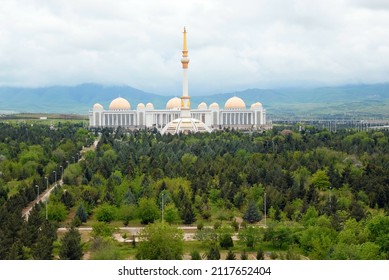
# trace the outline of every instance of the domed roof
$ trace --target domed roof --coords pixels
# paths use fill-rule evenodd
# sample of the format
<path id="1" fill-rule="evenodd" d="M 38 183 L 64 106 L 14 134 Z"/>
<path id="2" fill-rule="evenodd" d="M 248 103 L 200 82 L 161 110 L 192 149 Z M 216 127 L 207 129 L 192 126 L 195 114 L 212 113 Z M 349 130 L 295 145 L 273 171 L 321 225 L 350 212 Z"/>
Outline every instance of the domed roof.
<path id="1" fill-rule="evenodd" d="M 251 110 L 255 109 L 259 109 L 262 108 L 262 103 L 258 102 L 254 103 L 253 103 L 250 108 L 251 108 Z"/>
<path id="2" fill-rule="evenodd" d="M 142 103 L 140 103 L 137 105 L 137 109 L 144 109 L 145 107 L 146 106 Z"/>
<path id="3" fill-rule="evenodd" d="M 131 105 L 130 104 L 126 99 L 119 97 L 115 99 L 110 103 L 109 108 L 111 110 L 129 110 L 131 109 Z"/>
<path id="4" fill-rule="evenodd" d="M 219 107 L 219 105 L 215 102 L 213 103 L 208 107 L 211 109 L 218 109 Z"/>
<path id="5" fill-rule="evenodd" d="M 146 105 L 146 109 L 149 109 L 154 110 L 154 105 L 151 103 L 147 103 Z"/>
<path id="6" fill-rule="evenodd" d="M 198 106 L 198 109 L 203 109 L 204 110 L 205 109 L 206 110 L 207 108 L 207 104 L 205 102 L 201 102 Z"/>
<path id="7" fill-rule="evenodd" d="M 246 107 L 245 103 L 244 102 L 241 98 L 234 96 L 227 100 L 224 107 L 226 109 L 245 109 Z"/>
<path id="8" fill-rule="evenodd" d="M 211 129 L 202 122 L 199 120 L 192 118 L 178 118 L 169 123 L 162 129 L 161 134 L 175 134 L 182 133 L 184 134 L 202 132 L 211 132 Z"/>
<path id="9" fill-rule="evenodd" d="M 93 105 L 93 110 L 103 110 L 103 106 L 101 104 L 97 103 Z"/>
<path id="10" fill-rule="evenodd" d="M 180 109 L 181 107 L 181 99 L 177 97 L 175 97 L 171 99 L 167 102 L 166 107 L 166 109 Z"/>

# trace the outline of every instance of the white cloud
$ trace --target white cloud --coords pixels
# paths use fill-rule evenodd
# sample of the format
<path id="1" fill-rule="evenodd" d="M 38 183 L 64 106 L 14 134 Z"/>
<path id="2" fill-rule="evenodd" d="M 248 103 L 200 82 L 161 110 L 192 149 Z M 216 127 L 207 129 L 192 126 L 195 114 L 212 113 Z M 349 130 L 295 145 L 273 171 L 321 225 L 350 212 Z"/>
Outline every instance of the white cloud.
<path id="1" fill-rule="evenodd" d="M 143 1 L 107 0 L 61 1 L 2 0 L 0 12 L 0 85 L 29 86 L 41 86 L 57 84 L 76 84 L 84 82 L 92 82 L 112 84 L 126 84 L 148 91 L 179 96 L 181 89 L 180 53 L 182 41 L 182 26 L 187 25 L 189 52 L 191 60 L 189 72 L 191 93 L 200 94 L 222 91 L 231 91 L 252 87 L 270 87 L 294 85 L 303 83 L 316 84 L 332 84 L 362 82 L 386 82 L 389 69 L 389 38 L 386 33 L 389 28 L 389 8 L 387 1 L 369 0 L 318 1 L 302 0 L 287 1 L 283 0 L 195 1 L 161 1 L 153 0 Z"/>

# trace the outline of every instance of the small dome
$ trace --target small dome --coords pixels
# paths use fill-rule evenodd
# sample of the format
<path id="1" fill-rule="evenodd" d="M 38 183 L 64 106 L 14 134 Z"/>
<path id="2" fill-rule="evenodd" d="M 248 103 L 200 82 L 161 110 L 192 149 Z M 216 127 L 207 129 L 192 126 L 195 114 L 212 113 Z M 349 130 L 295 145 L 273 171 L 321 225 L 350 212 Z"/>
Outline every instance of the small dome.
<path id="1" fill-rule="evenodd" d="M 110 103 L 109 109 L 112 110 L 129 110 L 131 109 L 131 105 L 130 104 L 126 99 L 119 97 L 115 99 Z"/>
<path id="2" fill-rule="evenodd" d="M 101 104 L 97 103 L 93 105 L 93 110 L 103 110 L 103 106 Z"/>
<path id="3" fill-rule="evenodd" d="M 262 108 L 262 104 L 259 102 L 255 102 L 257 103 L 253 103 L 250 108 L 251 110 L 256 109 L 261 109 Z"/>
<path id="4" fill-rule="evenodd" d="M 143 103 L 139 103 L 137 106 L 137 109 L 145 109 L 145 105 Z"/>
<path id="5" fill-rule="evenodd" d="M 166 109 L 180 109 L 181 107 L 181 99 L 177 97 L 175 97 L 171 99 L 167 102 L 166 107 Z"/>
<path id="6" fill-rule="evenodd" d="M 245 103 L 244 102 L 241 98 L 234 96 L 227 100 L 224 107 L 226 109 L 245 109 L 246 107 Z"/>
<path id="7" fill-rule="evenodd" d="M 147 103 L 146 105 L 146 109 L 153 110 L 154 110 L 154 105 L 151 103 Z"/>
<path id="8" fill-rule="evenodd" d="M 202 102 L 198 105 L 198 109 L 206 110 L 208 108 L 206 103 L 205 102 Z"/>
<path id="9" fill-rule="evenodd" d="M 213 103 L 208 107 L 211 109 L 219 109 L 219 105 L 218 104 L 214 102 L 215 103 Z"/>

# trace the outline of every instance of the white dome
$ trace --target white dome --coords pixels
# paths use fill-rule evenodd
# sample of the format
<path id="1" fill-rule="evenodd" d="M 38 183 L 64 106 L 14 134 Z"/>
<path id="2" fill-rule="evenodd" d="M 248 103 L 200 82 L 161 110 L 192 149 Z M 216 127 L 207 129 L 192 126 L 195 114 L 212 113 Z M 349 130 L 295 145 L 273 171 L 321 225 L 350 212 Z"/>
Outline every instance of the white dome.
<path id="1" fill-rule="evenodd" d="M 246 107 L 245 103 L 244 102 L 241 98 L 234 96 L 227 100 L 224 107 L 226 109 L 245 109 Z"/>
<path id="2" fill-rule="evenodd" d="M 205 110 L 207 109 L 207 104 L 205 102 L 202 102 L 198 105 L 198 109 Z"/>
<path id="3" fill-rule="evenodd" d="M 219 109 L 219 105 L 218 104 L 214 102 L 215 103 L 213 103 L 208 107 L 211 109 Z"/>
<path id="4" fill-rule="evenodd" d="M 115 99 L 110 103 L 109 108 L 111 110 L 129 110 L 131 109 L 131 105 L 130 104 L 126 99 L 119 97 Z"/>
<path id="5" fill-rule="evenodd" d="M 181 107 L 181 99 L 177 97 L 175 97 L 171 99 L 167 102 L 166 107 L 166 109 L 180 109 Z"/>
<path id="6" fill-rule="evenodd" d="M 145 109 L 145 105 L 143 103 L 139 103 L 137 106 L 137 109 Z"/>
<path id="7" fill-rule="evenodd" d="M 146 105 L 146 109 L 154 110 L 154 105 L 151 103 L 147 103 Z"/>
<path id="8" fill-rule="evenodd" d="M 199 120 L 191 118 L 178 118 L 169 123 L 162 129 L 161 134 L 175 134 L 182 133 L 184 134 L 202 132 L 211 132 L 211 129 L 202 122 Z"/>
<path id="9" fill-rule="evenodd" d="M 103 110 L 103 106 L 101 104 L 97 103 L 93 105 L 93 110 Z"/>
<path id="10" fill-rule="evenodd" d="M 251 110 L 256 109 L 261 109 L 262 107 L 262 103 L 258 102 L 254 103 L 253 103 L 250 108 Z"/>

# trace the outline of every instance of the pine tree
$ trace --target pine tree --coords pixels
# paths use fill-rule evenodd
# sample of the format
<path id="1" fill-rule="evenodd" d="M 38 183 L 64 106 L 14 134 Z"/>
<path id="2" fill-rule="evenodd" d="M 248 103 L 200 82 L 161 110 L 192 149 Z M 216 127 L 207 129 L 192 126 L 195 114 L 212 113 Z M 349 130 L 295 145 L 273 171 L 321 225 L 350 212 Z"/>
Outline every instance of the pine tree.
<path id="1" fill-rule="evenodd" d="M 49 260 L 53 258 L 53 253 L 52 255 L 53 247 L 53 242 L 57 239 L 56 228 L 55 226 L 48 221 L 45 221 L 39 231 L 38 236 L 36 242 L 32 247 L 32 255 L 34 259 L 45 260 Z"/>
<path id="2" fill-rule="evenodd" d="M 260 221 L 261 218 L 257 208 L 254 201 L 251 201 L 249 204 L 247 209 L 245 213 L 243 218 L 250 223 L 252 223 Z"/>
<path id="3" fill-rule="evenodd" d="M 69 230 L 64 236 L 61 241 L 61 244 L 59 254 L 60 258 L 66 260 L 79 260 L 82 258 L 83 254 L 81 239 L 81 236 L 79 232 L 76 228 L 73 227 L 69 229 Z"/>
<path id="4" fill-rule="evenodd" d="M 221 247 L 225 249 L 228 249 L 234 246 L 234 244 L 232 238 L 230 234 L 220 234 L 222 235 L 218 238 L 220 238 L 220 242 L 219 242 Z"/>
<path id="5" fill-rule="evenodd" d="M 17 240 L 17 241 L 13 243 L 10 249 L 9 253 L 7 257 L 7 259 L 12 260 L 23 260 L 24 258 L 23 249 L 23 245 L 21 241 L 19 240 Z"/>
<path id="6" fill-rule="evenodd" d="M 184 205 L 183 214 L 182 212 L 182 217 L 184 224 L 191 224 L 195 222 L 196 220 L 196 219 L 192 204 L 189 200 L 186 200 Z"/>
<path id="7" fill-rule="evenodd" d="M 220 258 L 220 252 L 218 247 L 216 243 L 212 243 L 209 248 L 209 250 L 206 254 L 207 259 L 210 260 L 219 260 Z"/>
<path id="8" fill-rule="evenodd" d="M 246 251 L 244 250 L 241 255 L 241 260 L 248 260 L 248 256 Z"/>
<path id="9" fill-rule="evenodd" d="M 264 260 L 264 253 L 262 249 L 260 249 L 257 251 L 256 258 L 258 260 Z"/>
<path id="10" fill-rule="evenodd" d="M 83 224 L 84 223 L 87 221 L 88 215 L 88 214 L 83 204 L 80 204 L 78 208 L 77 207 L 76 215 L 80 220 Z"/>
<path id="11" fill-rule="evenodd" d="M 234 252 L 231 250 L 229 250 L 226 257 L 226 260 L 236 260 L 236 256 Z"/>

